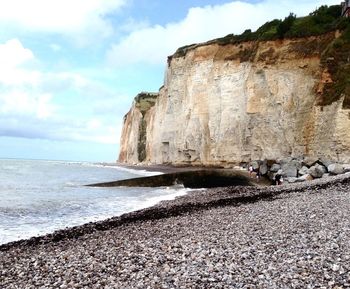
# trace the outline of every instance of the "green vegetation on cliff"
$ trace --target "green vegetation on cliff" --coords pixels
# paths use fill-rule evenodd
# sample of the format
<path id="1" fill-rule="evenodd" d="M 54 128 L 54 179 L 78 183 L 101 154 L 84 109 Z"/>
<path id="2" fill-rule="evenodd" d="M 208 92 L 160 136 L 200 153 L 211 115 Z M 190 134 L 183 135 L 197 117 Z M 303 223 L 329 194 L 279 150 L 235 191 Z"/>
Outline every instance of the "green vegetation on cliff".
<path id="1" fill-rule="evenodd" d="M 180 48 L 176 51 L 174 55 L 169 57 L 168 62 L 173 58 L 184 57 L 188 51 L 204 45 L 217 44 L 222 46 L 231 44 L 236 45 L 245 42 L 250 42 L 271 41 L 283 39 L 304 38 L 315 36 L 323 35 L 333 31 L 338 31 L 342 34 L 337 38 L 331 37 L 325 37 L 324 40 L 310 39 L 306 40 L 302 45 L 295 45 L 292 49 L 302 57 L 320 56 L 323 69 L 330 74 L 332 81 L 326 83 L 323 91 L 318 98 L 318 105 L 322 106 L 329 105 L 338 100 L 344 97 L 343 108 L 350 109 L 350 22 L 349 18 L 341 17 L 341 5 L 334 5 L 332 6 L 322 6 L 307 16 L 298 18 L 292 13 L 283 20 L 277 19 L 267 22 L 254 32 L 249 29 L 238 35 L 230 34 L 224 37 L 212 40 L 204 43 L 188 45 Z M 246 48 L 226 60 L 232 60 L 239 58 L 241 62 L 252 61 L 256 54 L 257 45 L 253 45 L 249 48 Z"/>
<path id="2" fill-rule="evenodd" d="M 154 106 L 158 96 L 158 93 L 154 93 L 142 92 L 137 95 L 134 100 L 135 101 L 135 105 L 140 111 L 142 115 L 142 118 L 139 125 L 138 151 L 138 159 L 141 163 L 142 162 L 146 159 L 146 153 L 147 133 L 146 135 L 147 129 L 147 122 L 145 119 L 146 112 L 152 107 Z"/>
<path id="3" fill-rule="evenodd" d="M 281 39 L 286 38 L 297 38 L 320 35 L 332 31 L 339 29 L 342 30 L 346 28 L 349 23 L 348 19 L 341 17 L 341 5 L 334 5 L 332 6 L 322 6 L 312 13 L 307 16 L 298 18 L 292 13 L 283 20 L 275 19 L 264 24 L 254 32 L 249 29 L 245 30 L 242 34 L 238 35 L 230 34 L 224 37 L 215 39 L 201 44 L 194 44 L 181 47 L 176 51 L 173 57 L 180 57 L 185 56 L 187 51 L 192 49 L 198 46 L 216 43 L 220 45 L 235 44 L 250 41 L 264 41 Z"/>
<path id="4" fill-rule="evenodd" d="M 325 84 L 324 91 L 319 101 L 319 105 L 328 105 L 338 100 L 342 97 L 344 97 L 343 104 L 343 108 L 350 109 L 350 25 L 348 25 L 344 32 L 343 32 L 339 38 L 335 39 L 325 52 L 322 57 L 322 64 L 328 71 L 332 77 L 332 82 Z"/>
<path id="5" fill-rule="evenodd" d="M 134 98 L 135 104 L 135 105 L 140 111 L 143 115 L 154 105 L 158 96 L 158 93 L 141 92 Z"/>

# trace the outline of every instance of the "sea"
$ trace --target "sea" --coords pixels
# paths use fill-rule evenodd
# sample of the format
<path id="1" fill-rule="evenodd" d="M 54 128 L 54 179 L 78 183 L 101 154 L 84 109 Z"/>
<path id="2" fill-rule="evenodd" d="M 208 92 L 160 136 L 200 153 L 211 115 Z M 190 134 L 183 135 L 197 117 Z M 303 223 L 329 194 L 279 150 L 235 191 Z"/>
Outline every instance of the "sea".
<path id="1" fill-rule="evenodd" d="M 88 184 L 112 181 L 159 174 L 162 173 L 129 169 L 115 165 L 82 162 L 6 159 L 0 159 L 0 244 L 28 238 L 54 232 L 56 230 L 79 225 L 86 223 L 105 219 L 125 213 L 152 206 L 163 200 L 171 200 L 178 196 L 187 194 L 189 190 L 180 185 L 176 185 L 169 187 L 146 188 L 142 187 L 117 187 L 105 188 L 84 186 Z"/>

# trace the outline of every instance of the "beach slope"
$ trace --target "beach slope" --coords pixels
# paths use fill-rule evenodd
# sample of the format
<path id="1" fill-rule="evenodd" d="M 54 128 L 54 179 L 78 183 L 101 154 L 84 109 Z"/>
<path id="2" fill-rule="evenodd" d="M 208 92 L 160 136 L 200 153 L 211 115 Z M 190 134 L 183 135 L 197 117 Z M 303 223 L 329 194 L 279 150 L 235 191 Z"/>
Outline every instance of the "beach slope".
<path id="1" fill-rule="evenodd" d="M 156 206 L 116 218 L 71 229 L 64 230 L 47 236 L 0 246 L 0 288 L 321 288 L 348 288 L 350 284 L 350 175 L 346 175 L 299 184 L 274 187 L 231 187 L 197 191 L 173 201 L 163 202 Z"/>

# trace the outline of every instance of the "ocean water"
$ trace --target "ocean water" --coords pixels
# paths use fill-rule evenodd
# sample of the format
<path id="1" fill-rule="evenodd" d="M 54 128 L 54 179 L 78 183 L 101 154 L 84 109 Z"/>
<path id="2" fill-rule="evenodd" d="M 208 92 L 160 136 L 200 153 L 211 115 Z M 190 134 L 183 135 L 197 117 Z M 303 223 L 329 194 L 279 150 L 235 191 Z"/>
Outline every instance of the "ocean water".
<path id="1" fill-rule="evenodd" d="M 0 159 L 0 244 L 50 233 L 56 230 L 83 224 L 92 221 L 96 221 L 154 205 L 160 201 L 173 199 L 177 196 L 186 194 L 189 190 L 181 186 L 150 188 L 128 188 L 124 187 L 108 188 L 99 188 L 87 187 L 83 185 L 158 174 L 158 173 L 125 169 L 121 167 L 79 162 L 28 160 Z"/>

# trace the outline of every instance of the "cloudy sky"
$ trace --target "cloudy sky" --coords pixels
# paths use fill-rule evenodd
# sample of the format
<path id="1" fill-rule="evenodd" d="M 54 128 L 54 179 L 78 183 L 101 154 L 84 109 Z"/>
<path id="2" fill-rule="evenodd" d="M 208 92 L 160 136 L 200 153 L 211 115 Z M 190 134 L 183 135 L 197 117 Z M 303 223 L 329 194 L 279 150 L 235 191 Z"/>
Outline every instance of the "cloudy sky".
<path id="1" fill-rule="evenodd" d="M 254 30 L 267 21 L 277 18 L 282 19 L 291 12 L 303 17 L 319 6 L 337 4 L 341 1 L 323 0 L 304 1 L 264 0 L 230 1 L 224 0 L 112 0 L 0 0 L 0 158 L 20 158 L 99 161 L 115 161 L 118 155 L 120 134 L 123 116 L 129 109 L 135 95 L 141 91 L 157 91 L 162 84 L 167 56 L 172 54 L 180 46 L 224 36 L 230 33 L 238 34 L 249 28 Z"/>

